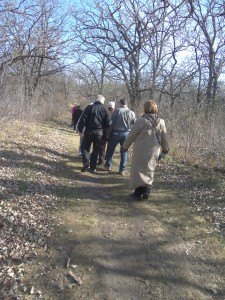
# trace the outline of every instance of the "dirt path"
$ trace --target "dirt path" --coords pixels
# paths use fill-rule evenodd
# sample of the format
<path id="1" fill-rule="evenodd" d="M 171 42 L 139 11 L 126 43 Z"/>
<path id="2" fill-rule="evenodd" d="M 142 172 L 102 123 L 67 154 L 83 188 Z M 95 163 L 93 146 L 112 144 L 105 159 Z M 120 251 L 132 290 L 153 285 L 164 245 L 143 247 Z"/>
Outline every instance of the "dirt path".
<path id="1" fill-rule="evenodd" d="M 61 196 L 65 197 L 65 205 L 58 214 L 61 221 L 60 227 L 56 227 L 56 236 L 48 257 L 46 277 L 42 275 L 42 280 L 46 285 L 50 299 L 155 299 L 185 300 L 190 299 L 225 299 L 225 272 L 224 239 L 215 232 L 213 225 L 208 222 L 187 203 L 187 197 L 190 187 L 185 179 L 188 175 L 184 174 L 176 181 L 174 175 L 175 167 L 165 164 L 160 166 L 157 172 L 154 189 L 150 201 L 136 202 L 132 200 L 127 189 L 128 177 L 122 177 L 113 172 L 109 174 L 100 169 L 96 175 L 80 173 L 81 159 L 75 155 L 64 161 L 66 167 L 61 173 L 66 171 L 66 179 L 62 183 Z M 73 277 L 66 276 L 71 270 L 76 279 L 76 284 Z M 171 172 L 171 176 L 165 176 L 165 172 Z"/>
<path id="2" fill-rule="evenodd" d="M 24 290 L 21 299 L 26 300 L 44 299 L 49 300 L 74 300 L 81 299 L 88 300 L 141 299 L 164 300 L 198 300 L 225 299 L 225 240 L 222 233 L 223 222 L 221 218 L 224 213 L 224 196 L 225 179 L 188 167 L 178 165 L 172 161 L 166 161 L 158 167 L 151 197 L 148 201 L 138 202 L 133 200 L 127 187 L 129 178 L 120 176 L 113 172 L 108 174 L 100 168 L 96 175 L 80 172 L 81 160 L 76 151 L 78 139 L 66 125 L 60 124 L 45 127 L 38 131 L 38 137 L 34 129 L 25 143 L 23 134 L 20 141 L 15 142 L 16 136 L 12 137 L 12 143 L 7 139 L 2 156 L 8 176 L 2 182 L 6 187 L 9 177 L 12 183 L 8 188 L 5 200 L 9 201 L 11 196 L 15 197 L 14 185 L 19 188 L 18 195 L 30 200 L 41 199 L 55 201 L 58 208 L 56 212 L 49 208 L 50 218 L 54 224 L 50 242 L 39 254 L 36 260 L 27 261 L 26 270 L 23 281 Z M 115 160 L 114 171 L 118 169 L 118 155 Z M 18 158 L 16 163 L 11 159 L 16 153 Z M 31 191 L 33 191 L 35 198 L 31 198 Z M 16 174 L 12 175 L 13 166 Z"/>

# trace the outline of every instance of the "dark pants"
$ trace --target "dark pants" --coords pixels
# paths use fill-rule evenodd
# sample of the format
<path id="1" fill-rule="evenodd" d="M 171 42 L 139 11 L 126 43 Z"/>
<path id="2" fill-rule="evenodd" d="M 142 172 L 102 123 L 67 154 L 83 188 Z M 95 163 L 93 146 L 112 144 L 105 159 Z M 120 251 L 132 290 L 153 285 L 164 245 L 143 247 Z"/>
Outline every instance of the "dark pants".
<path id="1" fill-rule="evenodd" d="M 99 150 L 101 145 L 102 139 L 102 132 L 100 131 L 94 131 L 92 132 L 85 132 L 84 135 L 81 146 L 81 150 L 82 156 L 83 165 L 85 166 L 90 164 L 90 168 L 91 170 L 95 170 L 96 168 L 98 158 Z M 92 144 L 93 146 L 93 147 L 91 155 L 90 154 L 90 149 Z"/>
<path id="2" fill-rule="evenodd" d="M 98 161 L 100 165 L 101 164 L 104 163 L 105 159 L 105 155 L 107 142 L 107 139 L 103 137 L 102 140 L 99 152 L 99 157 Z"/>

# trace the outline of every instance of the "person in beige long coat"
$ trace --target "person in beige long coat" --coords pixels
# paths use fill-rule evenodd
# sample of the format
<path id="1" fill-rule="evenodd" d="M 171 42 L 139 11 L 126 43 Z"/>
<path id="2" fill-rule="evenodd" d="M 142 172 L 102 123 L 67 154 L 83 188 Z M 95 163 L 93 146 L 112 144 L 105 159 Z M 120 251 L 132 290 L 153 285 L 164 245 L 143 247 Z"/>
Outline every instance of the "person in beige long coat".
<path id="1" fill-rule="evenodd" d="M 156 102 L 152 100 L 144 102 L 144 115 L 138 119 L 133 126 L 130 131 L 123 146 L 123 150 L 126 151 L 128 150 L 132 143 L 134 143 L 131 167 L 130 180 L 130 188 L 134 190 L 133 196 L 139 199 L 148 199 L 151 189 L 153 181 L 155 168 L 160 157 L 161 153 L 166 154 L 168 153 L 168 144 L 166 134 L 166 128 L 164 120 L 159 118 L 157 115 L 158 109 Z"/>

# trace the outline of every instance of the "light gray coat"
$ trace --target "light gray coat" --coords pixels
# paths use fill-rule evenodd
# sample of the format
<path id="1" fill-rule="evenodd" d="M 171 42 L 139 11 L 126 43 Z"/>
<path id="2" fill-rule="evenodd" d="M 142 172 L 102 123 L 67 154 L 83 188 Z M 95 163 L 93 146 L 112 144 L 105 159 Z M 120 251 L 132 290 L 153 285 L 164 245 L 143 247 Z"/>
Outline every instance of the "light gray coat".
<path id="1" fill-rule="evenodd" d="M 156 115 L 150 114 L 146 114 L 146 115 L 138 119 L 137 120 L 131 129 L 123 146 L 124 149 L 128 149 L 132 143 L 134 143 L 132 159 L 131 167 L 130 180 L 130 188 L 135 189 L 138 187 L 145 185 L 152 185 L 154 176 L 154 172 L 157 165 L 159 155 L 162 149 L 164 151 L 168 151 L 168 145 L 166 135 L 166 128 L 165 123 L 163 119 L 159 119 L 159 123 L 155 128 L 152 124 L 147 118 L 151 117 L 156 120 Z M 158 141 L 157 136 L 158 134 L 159 142 Z M 157 135 L 155 131 L 156 129 Z"/>

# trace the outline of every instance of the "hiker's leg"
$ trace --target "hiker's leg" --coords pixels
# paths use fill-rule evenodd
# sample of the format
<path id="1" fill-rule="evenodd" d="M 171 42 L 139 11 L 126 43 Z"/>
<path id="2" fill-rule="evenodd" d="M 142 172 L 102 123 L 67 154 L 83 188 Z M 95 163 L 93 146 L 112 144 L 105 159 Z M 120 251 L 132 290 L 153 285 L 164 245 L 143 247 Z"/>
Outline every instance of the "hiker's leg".
<path id="1" fill-rule="evenodd" d="M 114 152 L 116 147 L 119 142 L 119 137 L 117 132 L 112 132 L 112 133 L 108 142 L 108 144 L 106 154 L 106 158 L 105 167 L 107 168 L 111 168 L 113 156 Z"/>
<path id="2" fill-rule="evenodd" d="M 99 153 L 98 164 L 103 164 L 105 157 L 106 139 L 105 141 L 104 136 L 102 139 L 100 148 Z"/>
<path id="3" fill-rule="evenodd" d="M 150 185 L 146 185 L 142 187 L 142 199 L 148 199 L 149 195 L 151 191 L 152 186 Z"/>
<path id="4" fill-rule="evenodd" d="M 106 153 L 107 144 L 107 140 L 105 138 L 102 145 L 102 160 L 104 163 L 105 159 Z"/>
<path id="5" fill-rule="evenodd" d="M 101 146 L 102 138 L 102 133 L 93 133 L 93 148 L 90 159 L 90 168 L 91 170 L 95 170 L 96 168 L 99 152 Z"/>
<path id="6" fill-rule="evenodd" d="M 135 197 L 141 197 L 141 196 L 143 192 L 143 189 L 141 185 L 140 187 L 138 187 L 134 190 L 133 195 Z"/>
<path id="7" fill-rule="evenodd" d="M 89 164 L 90 154 L 91 153 L 89 153 L 92 141 L 92 137 L 91 134 L 85 133 L 84 134 L 84 135 L 81 146 L 82 161 L 84 166 Z"/>
<path id="8" fill-rule="evenodd" d="M 122 151 L 122 147 L 125 141 L 128 134 L 128 132 L 121 132 L 120 135 L 119 144 L 120 142 L 120 157 L 121 155 L 120 161 L 119 172 L 124 172 L 126 169 L 128 155 L 128 151 Z"/>
<path id="9" fill-rule="evenodd" d="M 83 139 L 83 136 L 80 136 L 79 141 L 79 155 L 82 155 L 81 148 L 82 143 Z"/>

